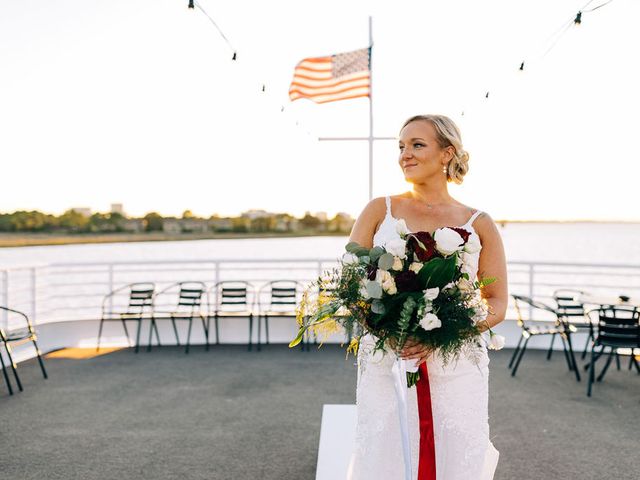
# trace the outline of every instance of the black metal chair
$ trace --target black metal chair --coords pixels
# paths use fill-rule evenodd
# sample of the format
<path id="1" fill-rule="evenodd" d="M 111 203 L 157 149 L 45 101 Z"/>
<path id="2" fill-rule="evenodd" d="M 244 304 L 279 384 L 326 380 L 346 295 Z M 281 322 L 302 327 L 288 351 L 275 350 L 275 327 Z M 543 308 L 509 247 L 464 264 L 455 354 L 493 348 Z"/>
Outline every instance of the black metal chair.
<path id="1" fill-rule="evenodd" d="M 208 292 L 209 304 L 209 312 L 207 316 L 207 350 L 209 345 L 210 320 L 213 316 L 216 339 L 216 344 L 219 344 L 219 318 L 239 318 L 246 317 L 248 320 L 248 328 L 249 332 L 248 343 L 248 350 L 252 351 L 253 324 L 255 305 L 255 291 L 253 287 L 249 282 L 243 281 L 221 281 L 212 286 Z"/>
<path id="2" fill-rule="evenodd" d="M 0 340 L 2 342 L 17 385 L 20 391 L 24 390 L 17 371 L 17 365 L 12 354 L 12 348 L 26 343 L 31 342 L 34 346 L 40 367 L 44 378 L 47 379 L 48 375 L 45 368 L 41 352 L 37 343 L 37 335 L 35 330 L 28 317 L 25 313 L 6 307 L 0 305 L 0 310 L 4 311 L 21 320 L 16 328 L 6 329 L 0 328 Z M 4 378 L 10 395 L 13 395 L 13 391 L 4 360 L 0 351 L 0 362 Z"/>
<path id="3" fill-rule="evenodd" d="M 617 356 L 618 349 L 631 349 L 631 362 L 635 364 L 636 368 L 640 374 L 640 366 L 634 355 L 636 351 L 640 351 L 640 311 L 636 307 L 616 306 L 608 306 L 594 309 L 588 312 L 591 318 L 598 316 L 595 331 L 595 337 L 592 343 L 588 377 L 587 395 L 591 397 L 593 381 L 602 381 L 614 356 Z M 604 354 L 606 346 L 610 348 L 609 355 L 601 373 L 595 379 L 595 362 Z M 597 347 L 601 347 L 599 352 L 595 352 Z"/>
<path id="4" fill-rule="evenodd" d="M 261 331 L 261 327 L 262 319 L 264 319 L 266 338 L 266 344 L 269 345 L 269 317 L 288 317 L 296 318 L 296 307 L 298 306 L 301 287 L 299 282 L 294 280 L 277 280 L 268 282 L 259 289 L 257 294 L 258 316 L 258 329 L 257 350 L 260 351 L 262 338 Z M 263 296 L 268 295 L 267 301 L 263 303 Z"/>
<path id="5" fill-rule="evenodd" d="M 150 320 L 150 330 L 155 328 L 156 336 L 159 345 L 160 340 L 156 325 L 151 321 L 153 313 L 153 299 L 155 288 L 155 284 L 150 282 L 141 282 L 128 284 L 114 290 L 105 296 L 102 305 L 102 315 L 100 320 L 96 351 L 99 351 L 103 325 L 105 321 L 114 321 L 121 322 L 130 347 L 131 343 L 126 321 L 133 321 L 138 323 L 135 346 L 135 353 L 139 352 L 141 327 L 144 320 Z M 127 304 L 122 306 L 114 306 L 113 302 L 121 296 L 128 291 Z"/>
<path id="6" fill-rule="evenodd" d="M 200 318 L 203 328 L 208 347 L 208 329 L 206 321 L 206 312 L 203 311 L 202 298 L 207 290 L 205 283 L 198 281 L 181 281 L 168 286 L 154 295 L 153 305 L 152 326 L 149 330 L 149 334 L 148 349 L 150 350 L 152 341 L 152 331 L 158 331 L 156 322 L 159 320 L 170 320 L 172 324 L 175 335 L 177 345 L 181 346 L 179 335 L 176 324 L 178 320 L 189 321 L 186 343 L 185 354 L 189 353 L 192 328 L 194 318 Z M 175 303 L 173 303 L 174 307 L 168 310 L 163 308 L 170 304 L 164 303 L 172 296 Z"/>
<path id="7" fill-rule="evenodd" d="M 556 311 L 551 307 L 541 302 L 526 296 L 512 294 L 516 311 L 518 325 L 521 329 L 521 336 L 510 360 L 508 368 L 512 369 L 511 375 L 515 376 L 530 339 L 535 336 L 550 335 L 560 335 L 563 345 L 563 349 L 569 370 L 574 372 L 578 381 L 581 381 L 572 347 L 570 341 L 570 335 L 566 334 L 563 323 L 559 321 Z M 522 310 L 522 304 L 529 306 L 533 312 L 539 313 L 546 312 L 552 319 L 548 320 L 537 318 L 531 318 L 525 319 Z M 549 326 L 550 321 L 554 323 L 553 326 Z"/>
<path id="8" fill-rule="evenodd" d="M 561 289 L 553 292 L 553 297 L 557 305 L 556 312 L 568 335 L 575 333 L 581 333 L 580 330 L 586 330 L 588 335 L 581 356 L 583 360 L 586 356 L 589 345 L 593 339 L 594 331 L 593 324 L 585 314 L 584 304 L 578 300 L 579 296 L 587 294 L 581 290 Z M 555 335 L 553 335 L 547 357 L 547 360 L 551 358 L 553 344 L 555 339 Z"/>

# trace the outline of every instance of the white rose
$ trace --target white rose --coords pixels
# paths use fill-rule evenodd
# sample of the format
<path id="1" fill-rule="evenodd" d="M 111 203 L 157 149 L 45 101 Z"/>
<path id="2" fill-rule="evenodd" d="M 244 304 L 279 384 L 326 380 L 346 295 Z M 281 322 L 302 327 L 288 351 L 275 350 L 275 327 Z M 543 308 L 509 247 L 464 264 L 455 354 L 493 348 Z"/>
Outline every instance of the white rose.
<path id="1" fill-rule="evenodd" d="M 437 298 L 437 297 L 439 293 L 439 288 L 437 287 L 433 287 L 435 288 L 429 288 L 424 291 L 424 295 L 425 301 L 429 302 Z"/>
<path id="2" fill-rule="evenodd" d="M 469 237 L 464 247 L 464 251 L 470 254 L 477 253 L 481 248 L 480 237 L 476 233 L 472 233 Z"/>
<path id="3" fill-rule="evenodd" d="M 394 279 L 389 272 L 382 270 L 378 269 L 376 273 L 376 282 L 380 284 L 382 288 L 382 290 L 391 295 L 397 294 L 397 288 Z"/>
<path id="4" fill-rule="evenodd" d="M 396 232 L 402 237 L 408 235 L 410 232 L 408 228 L 404 219 L 399 219 L 396 224 Z"/>
<path id="5" fill-rule="evenodd" d="M 348 265 L 360 262 L 358 256 L 352 253 L 348 253 L 343 254 L 342 259 L 343 264 Z"/>
<path id="6" fill-rule="evenodd" d="M 402 259 L 406 258 L 406 241 L 400 238 L 396 239 L 392 239 L 385 243 L 384 247 L 387 252 L 393 255 Z"/>
<path id="7" fill-rule="evenodd" d="M 409 270 L 415 272 L 417 275 L 422 268 L 424 264 L 420 262 L 412 262 L 409 267 Z"/>
<path id="8" fill-rule="evenodd" d="M 490 336 L 488 348 L 494 350 L 499 350 L 503 348 L 505 344 L 505 337 L 497 334 L 491 333 Z"/>
<path id="9" fill-rule="evenodd" d="M 468 293 L 474 291 L 474 285 L 472 281 L 471 280 L 467 280 L 463 278 L 460 278 L 457 284 L 458 288 L 463 292 Z"/>
<path id="10" fill-rule="evenodd" d="M 436 243 L 436 249 L 441 253 L 446 256 L 450 255 L 459 249 L 463 243 L 463 240 L 460 234 L 450 228 L 446 228 L 437 229 L 434 233 L 434 239 Z"/>
<path id="11" fill-rule="evenodd" d="M 394 262 L 391 268 L 394 270 L 398 271 L 402 270 L 403 266 L 403 264 L 402 260 L 398 257 L 394 257 Z"/>
<path id="12" fill-rule="evenodd" d="M 426 313 L 422 320 L 420 321 L 420 325 L 424 330 L 428 331 L 437 328 L 441 327 L 442 324 L 439 318 L 435 314 L 431 313 Z"/>

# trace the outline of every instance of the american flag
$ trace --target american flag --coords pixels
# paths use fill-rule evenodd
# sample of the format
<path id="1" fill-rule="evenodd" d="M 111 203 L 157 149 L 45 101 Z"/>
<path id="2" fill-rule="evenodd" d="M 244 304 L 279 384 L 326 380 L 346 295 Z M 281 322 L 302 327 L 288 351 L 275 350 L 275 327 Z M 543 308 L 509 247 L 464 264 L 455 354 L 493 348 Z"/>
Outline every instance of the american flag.
<path id="1" fill-rule="evenodd" d="M 370 96 L 370 47 L 349 52 L 324 57 L 306 58 L 297 64 L 289 91 L 289 96 L 292 101 L 301 98 L 306 98 L 318 103 L 323 103 L 366 96 Z"/>

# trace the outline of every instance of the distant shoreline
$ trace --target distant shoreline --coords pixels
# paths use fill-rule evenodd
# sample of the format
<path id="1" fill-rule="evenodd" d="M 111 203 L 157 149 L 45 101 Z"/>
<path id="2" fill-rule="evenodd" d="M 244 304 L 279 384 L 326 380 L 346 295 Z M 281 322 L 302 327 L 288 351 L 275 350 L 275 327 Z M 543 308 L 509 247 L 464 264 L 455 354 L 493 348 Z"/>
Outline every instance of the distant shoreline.
<path id="1" fill-rule="evenodd" d="M 291 238 L 317 236 L 349 236 L 344 232 L 327 232 L 306 231 L 302 232 L 274 232 L 252 233 L 242 232 L 192 233 L 170 234 L 162 232 L 127 233 L 89 233 L 69 234 L 47 233 L 32 233 L 18 232 L 14 233 L 0 232 L 0 248 L 36 246 L 47 246 L 81 244 L 108 243 L 139 242 L 182 241 L 222 239 Z M 564 221 L 550 220 L 495 220 L 496 224 L 503 228 L 509 224 L 569 224 L 583 223 L 606 224 L 640 224 L 636 221 L 613 221 L 579 220 Z"/>
<path id="2" fill-rule="evenodd" d="M 347 233 L 323 232 L 287 232 L 277 233 L 273 232 L 257 233 L 193 233 L 171 234 L 160 232 L 150 232 L 146 233 L 134 233 L 92 234 L 88 233 L 78 234 L 16 233 L 0 233 L 0 248 L 39 246 L 106 243 L 143 242 L 184 241 L 220 239 L 244 239 L 267 238 L 289 238 L 315 236 L 347 236 Z"/>

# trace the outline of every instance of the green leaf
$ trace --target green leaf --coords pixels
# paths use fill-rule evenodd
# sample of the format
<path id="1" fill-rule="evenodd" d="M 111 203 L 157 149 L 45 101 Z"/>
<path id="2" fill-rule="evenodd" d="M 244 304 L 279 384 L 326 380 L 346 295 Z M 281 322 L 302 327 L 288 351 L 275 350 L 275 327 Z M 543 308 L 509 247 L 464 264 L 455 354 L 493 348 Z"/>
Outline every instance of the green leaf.
<path id="1" fill-rule="evenodd" d="M 382 288 L 380 284 L 378 282 L 374 281 L 367 281 L 365 285 L 366 285 L 366 287 L 367 293 L 370 298 L 376 299 L 380 299 L 382 296 Z"/>
<path id="2" fill-rule="evenodd" d="M 394 261 L 394 259 L 393 255 L 387 252 L 387 253 L 382 254 L 378 260 L 378 268 L 382 269 L 387 271 L 390 270 L 393 265 Z"/>
<path id="3" fill-rule="evenodd" d="M 301 327 L 297 335 L 289 344 L 289 348 L 292 348 L 298 345 L 302 340 L 304 336 L 304 334 L 307 329 L 306 327 Z"/>
<path id="4" fill-rule="evenodd" d="M 374 299 L 371 305 L 371 311 L 374 313 L 383 315 L 386 311 L 384 304 L 381 300 L 377 299 Z"/>
<path id="5" fill-rule="evenodd" d="M 358 249 L 363 248 L 356 242 L 349 242 L 345 247 L 346 251 L 350 253 L 354 253 L 355 254 Z"/>
<path id="6" fill-rule="evenodd" d="M 456 272 L 456 260 L 455 255 L 447 258 L 435 258 L 427 262 L 418 273 L 418 280 L 424 288 L 432 288 L 436 287 L 441 288 L 453 280 Z"/>
<path id="7" fill-rule="evenodd" d="M 372 262 L 375 262 L 385 253 L 383 248 L 382 247 L 376 246 L 369 251 L 369 256 Z"/>

